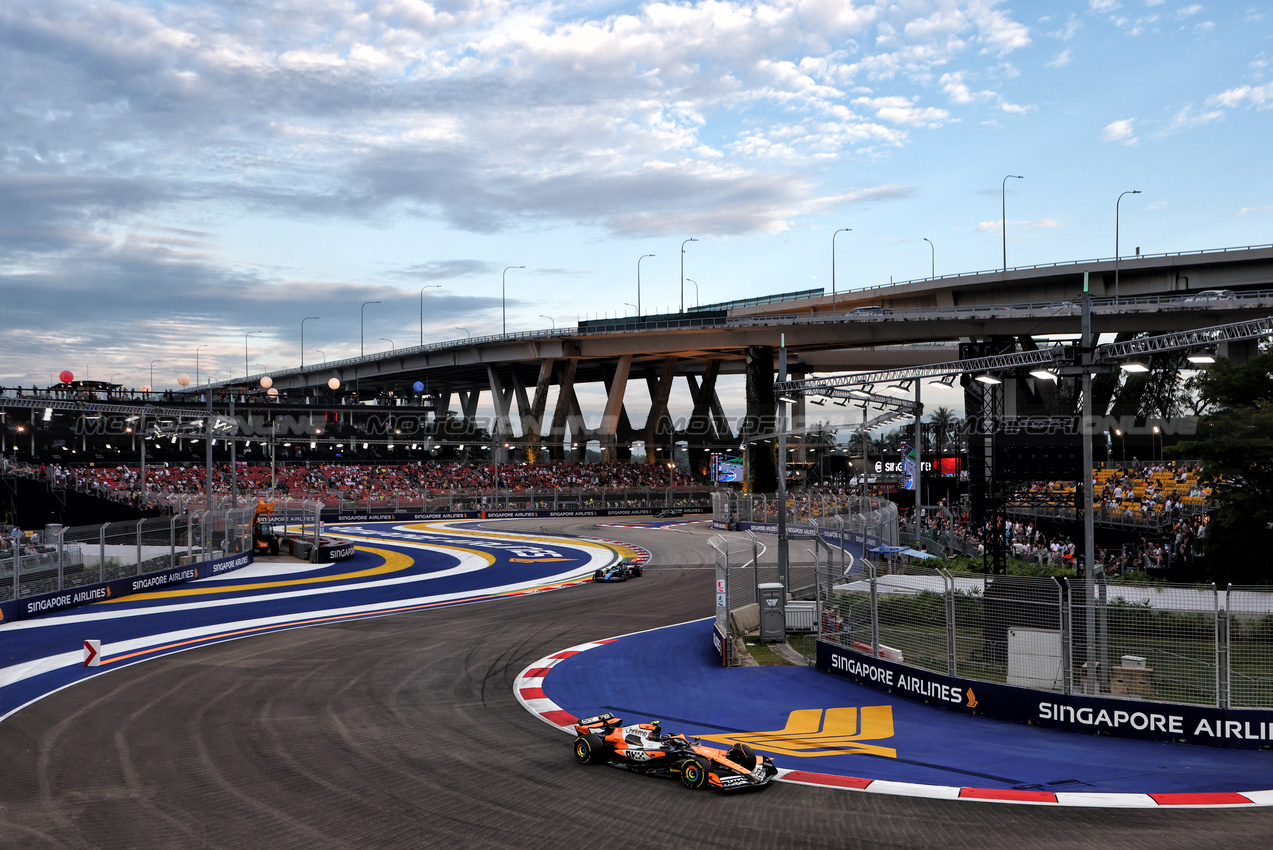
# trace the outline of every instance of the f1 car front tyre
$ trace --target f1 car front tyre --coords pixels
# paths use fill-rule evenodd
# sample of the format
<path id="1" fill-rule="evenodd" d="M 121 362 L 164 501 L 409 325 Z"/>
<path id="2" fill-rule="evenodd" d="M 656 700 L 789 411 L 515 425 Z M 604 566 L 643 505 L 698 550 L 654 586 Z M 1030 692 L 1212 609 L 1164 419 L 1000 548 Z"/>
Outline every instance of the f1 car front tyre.
<path id="1" fill-rule="evenodd" d="M 682 783 L 688 788 L 692 790 L 700 789 L 707 784 L 709 767 L 708 761 L 699 756 L 694 756 L 682 762 L 679 770 Z"/>
<path id="2" fill-rule="evenodd" d="M 577 762 L 584 765 L 597 763 L 603 760 L 603 752 L 604 744 L 602 738 L 595 734 L 587 733 L 576 737 L 574 744 L 574 754 Z"/>

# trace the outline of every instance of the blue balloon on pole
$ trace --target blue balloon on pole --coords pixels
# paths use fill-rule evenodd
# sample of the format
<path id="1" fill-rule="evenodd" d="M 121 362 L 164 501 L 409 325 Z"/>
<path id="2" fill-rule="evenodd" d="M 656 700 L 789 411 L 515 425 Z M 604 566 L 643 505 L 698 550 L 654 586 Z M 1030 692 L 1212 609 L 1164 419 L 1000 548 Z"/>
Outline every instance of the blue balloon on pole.
<path id="1" fill-rule="evenodd" d="M 417 380 L 413 385 L 413 390 L 418 393 L 422 393 L 425 388 L 423 382 Z"/>

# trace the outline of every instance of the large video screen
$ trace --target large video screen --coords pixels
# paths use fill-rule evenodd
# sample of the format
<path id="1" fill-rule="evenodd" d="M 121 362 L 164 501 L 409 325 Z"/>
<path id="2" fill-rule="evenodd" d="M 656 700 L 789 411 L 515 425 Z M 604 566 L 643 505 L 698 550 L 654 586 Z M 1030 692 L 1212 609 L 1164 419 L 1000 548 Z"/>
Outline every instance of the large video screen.
<path id="1" fill-rule="evenodd" d="M 717 455 L 712 458 L 713 466 L 713 480 L 719 483 L 744 483 L 744 466 L 742 457 Z"/>

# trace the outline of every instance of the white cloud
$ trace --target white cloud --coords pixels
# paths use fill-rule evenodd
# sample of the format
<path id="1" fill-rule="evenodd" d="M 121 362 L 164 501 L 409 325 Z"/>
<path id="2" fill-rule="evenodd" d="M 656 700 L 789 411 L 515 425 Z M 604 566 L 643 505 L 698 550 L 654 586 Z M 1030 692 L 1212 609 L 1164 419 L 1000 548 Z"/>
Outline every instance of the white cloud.
<path id="1" fill-rule="evenodd" d="M 1258 109 L 1265 109 L 1273 107 L 1273 82 L 1256 86 L 1244 85 L 1230 89 L 1208 98 L 1207 103 L 1228 108 L 1234 108 L 1250 104 Z"/>
<path id="2" fill-rule="evenodd" d="M 1236 213 L 1237 216 L 1243 216 L 1252 213 L 1266 212 L 1273 211 L 1273 205 L 1264 205 L 1266 206 L 1248 207 L 1240 208 Z"/>
<path id="3" fill-rule="evenodd" d="M 1067 66 L 1071 63 L 1071 49 L 1068 47 L 1044 64 L 1048 67 L 1057 68 L 1063 68 Z"/>
<path id="4" fill-rule="evenodd" d="M 873 98 L 856 98 L 854 103 L 874 111 L 877 117 L 890 123 L 912 127 L 931 128 L 941 126 L 950 118 L 950 113 L 946 110 L 934 107 L 917 107 L 914 102 L 919 98 L 908 98 L 900 96 L 889 96 Z"/>
<path id="5" fill-rule="evenodd" d="M 1134 119 L 1122 119 L 1109 124 L 1102 130 L 1101 139 L 1107 142 L 1119 142 L 1123 144 L 1130 145 L 1137 142 L 1132 125 Z"/>
<path id="6" fill-rule="evenodd" d="M 1174 17 L 1179 21 L 1197 14 L 1203 10 L 1203 6 L 1199 4 L 1192 4 L 1178 10 L 1174 13 Z"/>
<path id="7" fill-rule="evenodd" d="M 1010 226 L 1014 232 L 1034 230 L 1050 230 L 1062 227 L 1061 223 L 1051 218 L 1036 220 L 1013 221 Z M 979 222 L 975 229 L 979 232 L 993 232 L 998 233 L 1002 232 L 1003 224 L 1001 219 L 997 220 Z"/>
<path id="8" fill-rule="evenodd" d="M 1121 8 L 1121 4 L 1116 0 L 1089 0 L 1089 9 L 1094 12 L 1099 13 L 1104 13 L 1111 12 L 1117 9 Z"/>
<path id="9" fill-rule="evenodd" d="M 1160 131 L 1155 135 L 1167 135 L 1195 127 L 1213 123 L 1224 119 L 1225 113 L 1221 110 L 1215 109 L 1198 112 L 1191 105 L 1183 108 L 1174 115 L 1167 127 Z"/>

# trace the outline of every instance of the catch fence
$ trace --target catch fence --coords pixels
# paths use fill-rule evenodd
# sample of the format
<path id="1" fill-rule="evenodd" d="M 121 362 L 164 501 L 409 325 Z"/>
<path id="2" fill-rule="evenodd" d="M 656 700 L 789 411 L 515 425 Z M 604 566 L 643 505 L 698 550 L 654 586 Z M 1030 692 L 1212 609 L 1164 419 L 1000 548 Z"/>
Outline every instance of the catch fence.
<path id="1" fill-rule="evenodd" d="M 867 562 L 861 575 L 848 577 L 829 567 L 818 584 L 819 637 L 838 646 L 938 673 L 1065 694 L 1087 694 L 1226 708 L 1273 708 L 1273 593 L 1266 589 L 1231 587 L 1222 591 L 1213 585 L 1115 584 L 1108 581 L 966 574 L 903 565 L 888 573 Z"/>
<path id="2" fill-rule="evenodd" d="M 248 551 L 252 546 L 252 508 L 236 507 L 224 499 L 213 503 L 213 508 L 145 519 L 65 528 L 58 525 L 46 526 L 38 546 L 27 539 L 0 552 L 0 602 L 155 572 Z"/>

